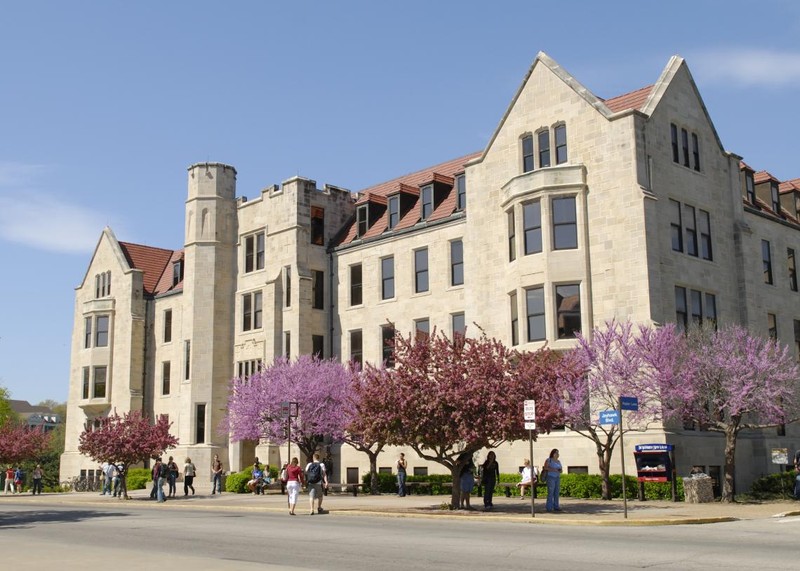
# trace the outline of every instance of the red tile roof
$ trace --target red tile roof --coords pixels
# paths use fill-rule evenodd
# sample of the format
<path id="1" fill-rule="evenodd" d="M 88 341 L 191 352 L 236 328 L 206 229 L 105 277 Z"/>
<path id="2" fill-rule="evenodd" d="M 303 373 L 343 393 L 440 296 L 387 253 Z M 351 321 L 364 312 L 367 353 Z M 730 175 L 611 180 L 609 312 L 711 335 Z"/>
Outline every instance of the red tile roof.
<path id="1" fill-rule="evenodd" d="M 779 192 L 782 194 L 792 192 L 800 191 L 800 178 L 790 180 L 786 181 L 780 183 L 779 188 Z"/>
<path id="2" fill-rule="evenodd" d="M 157 295 L 173 291 L 181 291 L 183 287 L 183 282 L 182 280 L 173 286 L 173 274 L 171 270 L 173 263 L 184 259 L 184 250 L 177 250 L 179 251 L 174 251 L 165 269 L 157 283 L 153 293 Z"/>
<path id="3" fill-rule="evenodd" d="M 394 228 L 398 230 L 414 226 L 419 220 L 420 213 L 419 202 L 419 190 L 420 186 L 436 181 L 444 184 L 453 184 L 454 176 L 464 171 L 466 163 L 482 154 L 477 152 L 429 167 L 367 188 L 360 192 L 360 197 L 356 204 L 374 203 L 385 207 L 387 196 L 400 192 L 415 196 L 415 202 Z M 452 187 L 447 195 L 436 208 L 428 219 L 430 221 L 445 218 L 455 212 L 456 202 L 456 196 Z M 381 216 L 368 230 L 361 238 L 370 238 L 381 234 L 388 228 L 388 215 L 386 211 Z M 356 223 L 353 219 L 343 233 L 343 237 L 338 244 L 347 244 L 356 239 Z"/>
<path id="4" fill-rule="evenodd" d="M 769 181 L 779 182 L 780 181 L 768 172 L 763 170 L 755 173 L 754 176 L 754 183 L 758 184 Z"/>
<path id="5" fill-rule="evenodd" d="M 640 110 L 648 98 L 654 86 L 650 85 L 631 92 L 608 99 L 604 101 L 605 105 L 613 112 L 617 112 L 629 109 L 633 109 Z"/>
<path id="6" fill-rule="evenodd" d="M 170 250 L 123 242 L 118 242 L 131 268 L 138 269 L 143 271 L 143 286 L 145 294 L 152 295 L 155 293 L 157 285 L 164 271 L 168 266 L 174 252 Z"/>

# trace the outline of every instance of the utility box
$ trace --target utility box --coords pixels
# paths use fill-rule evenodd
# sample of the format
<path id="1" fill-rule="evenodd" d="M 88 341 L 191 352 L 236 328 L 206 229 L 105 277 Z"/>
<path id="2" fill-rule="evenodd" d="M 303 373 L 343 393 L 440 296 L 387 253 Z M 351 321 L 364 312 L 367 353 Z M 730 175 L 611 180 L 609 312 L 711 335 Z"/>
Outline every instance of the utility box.
<path id="1" fill-rule="evenodd" d="M 637 469 L 637 477 L 639 484 L 639 499 L 644 501 L 644 482 L 671 482 L 673 502 L 677 500 L 677 494 L 674 461 L 674 445 L 658 443 L 635 445 L 634 455 Z"/>

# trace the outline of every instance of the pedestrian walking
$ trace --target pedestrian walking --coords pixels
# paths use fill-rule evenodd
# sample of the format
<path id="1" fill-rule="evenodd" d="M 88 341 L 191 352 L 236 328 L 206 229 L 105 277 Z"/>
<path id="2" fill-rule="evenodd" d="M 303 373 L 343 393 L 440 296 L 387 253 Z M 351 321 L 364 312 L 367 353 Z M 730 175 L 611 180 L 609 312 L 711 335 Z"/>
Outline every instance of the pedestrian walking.
<path id="1" fill-rule="evenodd" d="M 471 492 L 475 484 L 475 479 L 474 475 L 475 465 L 470 454 L 468 458 L 462 456 L 459 460 L 459 462 L 465 462 L 461 469 L 459 478 L 460 494 L 460 509 L 471 510 L 473 509 L 470 504 L 470 498 Z"/>
<path id="2" fill-rule="evenodd" d="M 158 467 L 157 474 L 157 502 L 162 503 L 166 501 L 163 487 L 167 483 L 169 476 L 169 470 L 168 463 L 163 461 L 159 458 L 157 462 Z"/>
<path id="3" fill-rule="evenodd" d="M 400 453 L 399 457 L 396 464 L 397 470 L 397 474 L 398 496 L 403 498 L 406 494 L 407 462 L 405 458 L 404 453 Z"/>
<path id="4" fill-rule="evenodd" d="M 168 483 L 168 497 L 174 497 L 176 492 L 176 483 L 179 473 L 179 469 L 177 464 L 174 460 L 172 456 L 170 456 L 167 463 L 168 473 L 167 481 Z"/>
<path id="5" fill-rule="evenodd" d="M 15 472 L 13 466 L 9 465 L 5 473 L 4 494 L 15 493 L 14 478 Z"/>
<path id="6" fill-rule="evenodd" d="M 544 464 L 542 471 L 547 487 L 547 493 L 546 510 L 549 512 L 561 512 L 559 503 L 560 491 L 560 479 L 562 471 L 562 466 L 559 460 L 559 453 L 558 449 L 553 449 Z"/>
<path id="7" fill-rule="evenodd" d="M 309 493 L 310 503 L 310 515 L 314 515 L 315 511 L 314 505 L 316 498 L 317 502 L 316 513 L 324 513 L 322 506 L 324 490 L 327 489 L 328 481 L 325 467 L 320 460 L 321 456 L 318 452 L 313 455 L 312 461 L 308 463 L 305 469 L 305 475 Z"/>
<path id="8" fill-rule="evenodd" d="M 495 487 L 500 477 L 499 466 L 496 460 L 496 455 L 494 451 L 490 451 L 481 467 L 481 483 L 483 487 L 484 496 L 483 498 L 485 511 L 491 511 L 493 508 L 493 496 Z"/>
<path id="9" fill-rule="evenodd" d="M 288 497 L 288 507 L 290 515 L 296 515 L 295 512 L 297 501 L 301 485 L 305 483 L 303 470 L 299 467 L 299 461 L 297 457 L 293 457 L 290 464 L 287 465 L 285 471 L 286 486 Z"/>
<path id="10" fill-rule="evenodd" d="M 21 466 L 18 466 L 14 474 L 14 484 L 16 488 L 16 493 L 21 494 L 23 490 L 24 475 L 24 471 L 23 471 Z"/>
<path id="11" fill-rule="evenodd" d="M 32 473 L 33 485 L 32 492 L 32 496 L 37 494 L 41 495 L 43 487 L 42 483 L 43 481 L 43 470 L 40 464 L 37 464 L 35 468 Z"/>
<path id="12" fill-rule="evenodd" d="M 183 471 L 184 477 L 184 496 L 188 496 L 188 490 L 191 489 L 193 495 L 195 495 L 195 490 L 193 486 L 193 481 L 196 475 L 196 466 L 192 463 L 191 458 L 187 457 L 185 460 Z"/>
<path id="13" fill-rule="evenodd" d="M 218 491 L 221 495 L 222 491 L 222 487 L 221 484 L 223 472 L 223 465 L 217 454 L 215 454 L 212 463 L 211 467 L 212 481 L 212 496 Z"/>

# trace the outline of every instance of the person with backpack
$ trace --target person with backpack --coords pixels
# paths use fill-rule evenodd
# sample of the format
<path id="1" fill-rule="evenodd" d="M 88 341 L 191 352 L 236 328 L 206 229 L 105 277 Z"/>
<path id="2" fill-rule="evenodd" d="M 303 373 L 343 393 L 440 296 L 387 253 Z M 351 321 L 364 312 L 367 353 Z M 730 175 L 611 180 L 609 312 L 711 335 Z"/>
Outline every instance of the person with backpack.
<path id="1" fill-rule="evenodd" d="M 176 491 L 176 482 L 179 475 L 179 469 L 177 464 L 171 455 L 167 463 L 168 474 L 167 478 L 168 486 L 168 497 L 175 497 Z"/>
<path id="2" fill-rule="evenodd" d="M 157 458 L 157 469 L 153 471 L 157 472 L 157 502 L 162 503 L 166 501 L 163 488 L 169 476 L 169 468 L 168 463 L 162 462 L 161 458 Z"/>
<path id="3" fill-rule="evenodd" d="M 320 463 L 320 453 L 315 453 L 311 462 L 308 463 L 305 469 L 306 480 L 308 488 L 310 500 L 310 515 L 314 515 L 315 511 L 314 506 L 315 499 L 317 499 L 317 506 L 316 513 L 325 513 L 322 507 L 323 495 L 323 491 L 327 488 L 328 484 L 327 476 L 324 464 Z"/>
<path id="4" fill-rule="evenodd" d="M 188 496 L 188 490 L 191 489 L 192 491 L 192 495 L 195 495 L 195 490 L 193 486 L 193 481 L 196 474 L 196 466 L 192 463 L 191 458 L 187 457 L 185 461 L 184 468 L 184 496 Z"/>
<path id="5" fill-rule="evenodd" d="M 23 490 L 24 472 L 21 467 L 17 467 L 17 468 L 14 474 L 14 482 L 16 489 L 16 493 L 21 494 Z"/>

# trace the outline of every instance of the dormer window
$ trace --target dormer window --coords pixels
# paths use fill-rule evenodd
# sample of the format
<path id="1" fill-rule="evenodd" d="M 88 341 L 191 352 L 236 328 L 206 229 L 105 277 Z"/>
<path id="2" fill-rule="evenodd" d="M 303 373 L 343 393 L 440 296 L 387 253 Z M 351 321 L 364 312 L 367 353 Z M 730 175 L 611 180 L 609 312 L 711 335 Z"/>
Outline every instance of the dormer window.
<path id="1" fill-rule="evenodd" d="M 367 205 L 363 205 L 357 208 L 357 237 L 361 237 L 365 235 L 368 229 L 368 209 Z"/>
<path id="2" fill-rule="evenodd" d="M 174 287 L 183 280 L 184 276 L 184 264 L 183 260 L 179 260 L 173 263 L 173 272 L 172 287 Z"/>
<path id="3" fill-rule="evenodd" d="M 770 185 L 771 196 L 772 210 L 777 214 L 781 214 L 781 206 L 779 196 L 779 191 L 778 184 L 773 181 Z"/>
<path id="4" fill-rule="evenodd" d="M 421 219 L 425 220 L 432 214 L 434 206 L 434 200 L 433 185 L 427 185 L 421 188 Z"/>
<path id="5" fill-rule="evenodd" d="M 388 227 L 390 230 L 396 227 L 399 222 L 400 216 L 400 195 L 395 195 L 388 198 Z"/>
<path id="6" fill-rule="evenodd" d="M 456 196 L 457 202 L 456 206 L 457 210 L 464 210 L 466 207 L 466 198 L 465 175 L 463 174 L 456 176 L 455 181 L 456 191 L 457 195 Z"/>
<path id="7" fill-rule="evenodd" d="M 745 182 L 747 199 L 751 204 L 756 205 L 756 196 L 754 182 L 754 176 L 752 172 L 746 171 L 745 174 Z"/>

